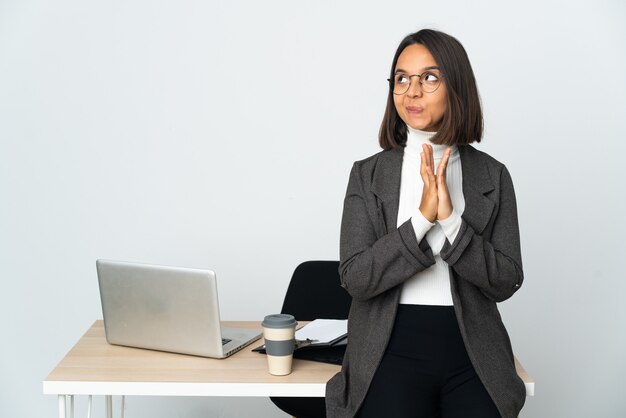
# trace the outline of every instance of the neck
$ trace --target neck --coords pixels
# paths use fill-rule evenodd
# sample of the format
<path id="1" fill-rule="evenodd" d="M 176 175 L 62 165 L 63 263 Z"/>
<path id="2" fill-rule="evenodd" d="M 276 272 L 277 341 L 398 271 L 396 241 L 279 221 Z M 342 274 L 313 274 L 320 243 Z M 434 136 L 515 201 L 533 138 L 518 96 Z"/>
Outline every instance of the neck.
<path id="1" fill-rule="evenodd" d="M 417 152 L 418 154 L 422 152 L 422 145 L 427 144 L 431 145 L 433 149 L 433 156 L 437 159 L 442 157 L 445 150 L 448 146 L 444 145 L 434 144 L 430 140 L 435 136 L 436 132 L 429 132 L 415 129 L 407 125 L 407 141 L 405 151 L 408 152 Z M 456 147 L 452 146 L 452 150 L 454 151 Z"/>

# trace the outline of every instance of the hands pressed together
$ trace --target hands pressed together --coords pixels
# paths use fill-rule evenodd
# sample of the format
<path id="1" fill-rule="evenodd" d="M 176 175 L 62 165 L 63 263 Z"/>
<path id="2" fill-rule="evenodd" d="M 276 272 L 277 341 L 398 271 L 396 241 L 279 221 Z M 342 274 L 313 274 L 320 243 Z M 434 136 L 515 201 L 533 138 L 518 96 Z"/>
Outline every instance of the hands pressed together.
<path id="1" fill-rule="evenodd" d="M 424 184 L 419 210 L 428 221 L 432 223 L 436 220 L 443 220 L 449 217 L 452 213 L 453 209 L 446 181 L 446 169 L 451 151 L 450 146 L 445 150 L 442 159 L 437 168 L 437 173 L 435 174 L 433 151 L 432 145 L 422 144 L 423 150 L 421 154 L 421 159 L 420 174 Z"/>

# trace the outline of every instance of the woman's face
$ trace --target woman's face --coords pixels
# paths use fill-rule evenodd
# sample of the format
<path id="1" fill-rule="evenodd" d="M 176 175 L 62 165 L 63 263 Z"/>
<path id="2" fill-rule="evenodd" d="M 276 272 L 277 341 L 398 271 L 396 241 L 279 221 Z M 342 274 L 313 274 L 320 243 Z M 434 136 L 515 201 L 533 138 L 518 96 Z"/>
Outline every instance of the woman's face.
<path id="1" fill-rule="evenodd" d="M 400 95 L 394 94 L 394 104 L 400 118 L 409 126 L 415 129 L 436 132 L 447 109 L 447 93 L 445 84 L 442 79 L 438 88 L 432 93 L 423 92 L 418 77 L 410 77 L 411 84 L 407 92 Z M 400 55 L 397 62 L 394 74 L 402 73 L 408 76 L 418 75 L 428 71 L 434 74 L 441 75 L 437 64 L 428 49 L 423 44 L 413 44 L 405 48 Z"/>

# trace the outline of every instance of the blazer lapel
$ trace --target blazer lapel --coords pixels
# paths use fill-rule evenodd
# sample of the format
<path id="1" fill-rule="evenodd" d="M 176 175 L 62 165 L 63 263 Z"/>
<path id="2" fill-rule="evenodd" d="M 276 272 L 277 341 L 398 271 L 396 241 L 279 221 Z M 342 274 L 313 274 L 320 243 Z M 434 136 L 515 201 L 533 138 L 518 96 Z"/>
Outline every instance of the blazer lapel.
<path id="1" fill-rule="evenodd" d="M 377 215 L 380 227 L 382 232 L 381 236 L 387 234 L 389 230 L 396 228 L 398 211 L 402 163 L 403 159 L 404 148 L 397 148 L 381 154 L 373 174 L 371 190 L 377 197 Z"/>
<path id="2" fill-rule="evenodd" d="M 474 229 L 477 234 L 481 234 L 489 223 L 495 206 L 494 202 L 485 195 L 494 190 L 494 186 L 488 171 L 487 167 L 478 151 L 470 145 L 458 147 L 460 154 L 462 173 L 462 185 L 465 202 L 465 207 L 462 217 Z"/>

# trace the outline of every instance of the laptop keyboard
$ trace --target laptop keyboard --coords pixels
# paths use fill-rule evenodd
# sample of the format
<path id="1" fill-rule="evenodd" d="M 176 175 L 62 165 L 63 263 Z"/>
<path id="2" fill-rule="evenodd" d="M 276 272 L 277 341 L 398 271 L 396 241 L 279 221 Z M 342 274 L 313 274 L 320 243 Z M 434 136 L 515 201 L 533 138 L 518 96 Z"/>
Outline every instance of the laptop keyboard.
<path id="1" fill-rule="evenodd" d="M 233 340 L 230 339 L 222 338 L 222 344 L 223 346 L 227 344 Z"/>

